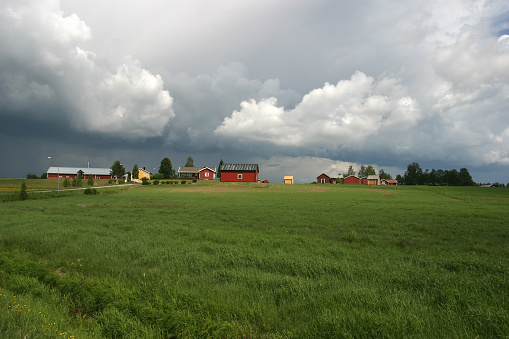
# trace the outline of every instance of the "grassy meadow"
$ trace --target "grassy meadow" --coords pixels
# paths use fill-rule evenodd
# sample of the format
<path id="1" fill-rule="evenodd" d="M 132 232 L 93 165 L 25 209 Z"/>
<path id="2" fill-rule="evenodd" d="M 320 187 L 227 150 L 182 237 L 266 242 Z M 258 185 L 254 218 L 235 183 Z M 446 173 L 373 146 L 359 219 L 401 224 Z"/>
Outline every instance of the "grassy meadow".
<path id="1" fill-rule="evenodd" d="M 80 191 L 26 200 L 0 203 L 0 334 L 7 338 L 336 338 L 384 337 L 461 338 L 509 338 L 509 189 L 469 187 L 370 187 L 363 185 L 320 185 L 230 184 L 215 182 L 199 182 L 185 185 L 134 186 L 99 190 L 100 195 L 85 195 Z"/>

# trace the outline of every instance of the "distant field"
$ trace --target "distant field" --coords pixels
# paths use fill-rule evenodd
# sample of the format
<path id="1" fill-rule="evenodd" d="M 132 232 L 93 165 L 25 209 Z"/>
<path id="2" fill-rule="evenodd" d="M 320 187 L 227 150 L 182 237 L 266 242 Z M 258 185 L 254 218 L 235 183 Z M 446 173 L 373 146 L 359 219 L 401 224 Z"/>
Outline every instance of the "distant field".
<path id="1" fill-rule="evenodd" d="M 376 337 L 473 338 L 509 337 L 509 189 L 469 187 L 370 187 L 363 185 L 224 184 L 217 182 L 199 182 L 191 185 L 163 185 L 110 189 L 93 196 L 77 193 L 63 197 L 0 203 L 0 333 L 9 338 L 52 336 L 70 338 L 196 338 L 305 338 Z"/>

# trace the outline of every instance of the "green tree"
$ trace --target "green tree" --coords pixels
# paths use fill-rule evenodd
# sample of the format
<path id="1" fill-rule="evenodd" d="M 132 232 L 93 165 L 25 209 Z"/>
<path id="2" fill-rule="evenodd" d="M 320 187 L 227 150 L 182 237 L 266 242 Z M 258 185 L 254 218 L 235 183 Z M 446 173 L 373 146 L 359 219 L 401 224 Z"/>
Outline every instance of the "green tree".
<path id="1" fill-rule="evenodd" d="M 422 170 L 420 166 L 417 162 L 412 162 L 414 163 L 409 164 L 405 173 L 404 177 L 404 181 L 406 185 L 419 185 L 420 183 L 421 178 L 422 174 Z"/>
<path id="2" fill-rule="evenodd" d="M 470 186 L 474 185 L 474 183 L 471 176 L 466 168 L 461 168 L 459 172 L 460 182 L 461 185 L 464 186 Z"/>
<path id="3" fill-rule="evenodd" d="M 122 178 L 125 174 L 125 169 L 123 165 L 121 164 L 119 160 L 115 161 L 111 168 L 111 173 L 114 177 L 118 178 Z"/>
<path id="4" fill-rule="evenodd" d="M 78 173 L 78 174 L 76 178 L 76 187 L 81 187 L 82 185 L 83 174 L 81 173 L 84 173 L 80 170 Z"/>
<path id="5" fill-rule="evenodd" d="M 132 178 L 135 179 L 139 179 L 139 172 L 138 174 L 139 170 L 138 164 L 134 164 L 132 171 Z"/>
<path id="6" fill-rule="evenodd" d="M 352 165 L 350 165 L 347 171 L 344 175 L 346 177 L 351 176 L 351 175 L 355 176 L 356 173 L 355 170 Z"/>
<path id="7" fill-rule="evenodd" d="M 366 168 L 366 175 L 364 176 L 375 175 L 376 175 L 376 171 L 372 165 L 368 165 Z"/>
<path id="8" fill-rule="evenodd" d="M 72 187 L 77 187 L 77 177 L 74 177 L 72 180 L 72 185 L 71 183 Z"/>
<path id="9" fill-rule="evenodd" d="M 166 158 L 162 159 L 159 170 L 159 173 L 163 175 L 163 179 L 170 179 L 174 177 L 175 175 L 175 173 L 170 160 L 168 157 L 164 157 Z"/>
<path id="10" fill-rule="evenodd" d="M 361 178 L 366 177 L 367 175 L 366 167 L 363 165 L 361 165 L 361 167 L 359 171 L 358 172 L 358 177 Z"/>
<path id="11" fill-rule="evenodd" d="M 380 179 L 392 179 L 392 176 L 388 173 L 387 173 L 382 169 L 380 169 L 378 174 L 380 177 Z"/>
<path id="12" fill-rule="evenodd" d="M 42 179 L 47 179 L 47 173 L 42 173 L 40 177 Z"/>
<path id="13" fill-rule="evenodd" d="M 186 167 L 194 167 L 194 162 L 192 157 L 190 155 L 187 159 L 185 166 Z"/>
<path id="14" fill-rule="evenodd" d="M 27 200 L 28 198 L 27 187 L 24 179 L 23 181 L 20 188 L 19 197 L 20 200 Z"/>
<path id="15" fill-rule="evenodd" d="M 94 184 L 94 180 L 93 175 L 91 175 L 89 174 L 87 182 L 88 186 L 93 186 Z"/>
<path id="16" fill-rule="evenodd" d="M 66 178 L 63 183 L 63 187 L 66 188 L 70 186 L 69 178 Z"/>
<path id="17" fill-rule="evenodd" d="M 220 178 L 221 178 L 221 169 L 224 163 L 222 159 L 221 159 L 218 166 L 217 171 L 217 177 Z"/>
<path id="18" fill-rule="evenodd" d="M 396 179 L 395 179 L 398 183 L 399 184 L 405 183 L 404 182 L 404 178 L 401 174 L 397 174 L 399 175 L 396 175 Z"/>
<path id="19" fill-rule="evenodd" d="M 26 176 L 26 179 L 39 179 L 39 178 L 36 174 L 30 173 L 29 172 Z"/>

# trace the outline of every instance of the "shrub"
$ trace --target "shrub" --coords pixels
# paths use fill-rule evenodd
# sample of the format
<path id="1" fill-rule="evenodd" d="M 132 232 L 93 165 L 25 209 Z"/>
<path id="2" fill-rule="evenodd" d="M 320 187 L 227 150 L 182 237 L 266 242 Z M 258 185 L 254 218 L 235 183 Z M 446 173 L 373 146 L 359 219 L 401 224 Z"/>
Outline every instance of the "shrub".
<path id="1" fill-rule="evenodd" d="M 28 196 L 26 184 L 24 180 L 23 181 L 20 188 L 19 196 L 19 200 L 27 200 L 28 198 Z"/>
<path id="2" fill-rule="evenodd" d="M 158 185 L 160 183 L 159 180 L 154 180 L 153 183 L 153 185 Z"/>
<path id="3" fill-rule="evenodd" d="M 152 179 L 156 179 L 161 180 L 159 179 L 164 179 L 164 175 L 160 173 L 154 173 L 156 174 L 152 175 Z"/>
<path id="4" fill-rule="evenodd" d="M 30 173 L 29 172 L 26 176 L 26 179 L 39 179 L 39 178 L 36 174 Z"/>
<path id="5" fill-rule="evenodd" d="M 142 181 L 142 185 L 150 185 L 151 184 L 150 181 L 149 181 L 145 178 L 143 178 Z"/>
<path id="6" fill-rule="evenodd" d="M 87 195 L 95 195 L 99 194 L 98 190 L 94 188 L 89 188 L 91 187 L 84 189 L 84 194 Z"/>
<path id="7" fill-rule="evenodd" d="M 114 180 L 113 182 L 113 179 L 109 179 L 108 182 L 108 184 L 111 184 L 109 185 L 113 184 Z"/>
<path id="8" fill-rule="evenodd" d="M 186 180 L 182 180 L 181 183 L 182 184 L 186 184 Z"/>

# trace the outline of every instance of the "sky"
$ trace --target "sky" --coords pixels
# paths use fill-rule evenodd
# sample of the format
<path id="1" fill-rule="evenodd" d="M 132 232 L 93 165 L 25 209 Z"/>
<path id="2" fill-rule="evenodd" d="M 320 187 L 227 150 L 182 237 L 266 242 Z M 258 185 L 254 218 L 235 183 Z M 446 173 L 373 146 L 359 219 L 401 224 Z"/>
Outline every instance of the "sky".
<path id="1" fill-rule="evenodd" d="M 336 176 L 347 171 L 349 166 L 371 165 L 395 176 L 404 173 L 409 163 L 418 162 L 422 169 L 468 169 L 475 182 L 509 182 L 509 1 L 424 0 L 402 1 L 271 0 L 171 1 L 154 0 L 64 1 L 50 0 L 2 0 L 0 8 L 0 177 L 24 177 L 28 173 L 42 174 L 51 166 L 80 167 L 110 167 L 118 159 L 128 171 L 136 164 L 156 173 L 163 158 L 169 157 L 175 170 L 191 155 L 195 166 L 217 167 L 221 159 L 226 163 L 258 163 L 261 177 L 277 184 L 286 175 L 294 175 L 296 184 L 313 182 L 320 173 Z"/>

